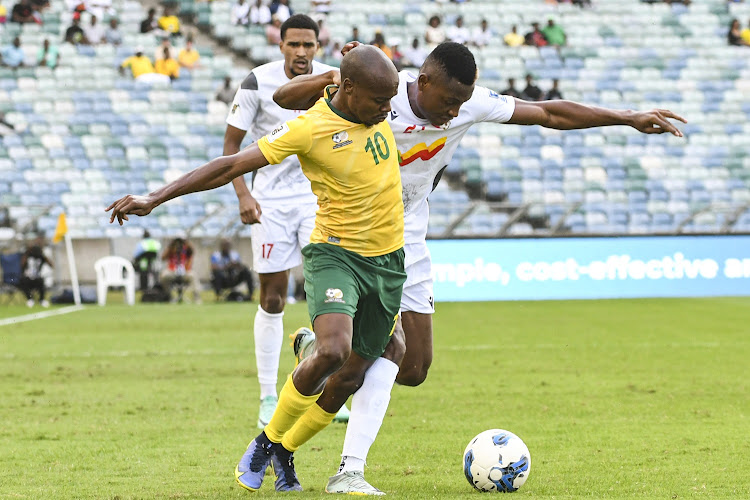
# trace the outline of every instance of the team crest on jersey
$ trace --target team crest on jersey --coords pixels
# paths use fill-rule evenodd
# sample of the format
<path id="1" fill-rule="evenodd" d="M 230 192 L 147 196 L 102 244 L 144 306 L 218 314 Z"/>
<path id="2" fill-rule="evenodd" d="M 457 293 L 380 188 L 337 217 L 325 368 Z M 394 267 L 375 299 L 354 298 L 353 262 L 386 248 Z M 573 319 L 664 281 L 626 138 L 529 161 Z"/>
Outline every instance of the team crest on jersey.
<path id="1" fill-rule="evenodd" d="M 336 149 L 352 144 L 353 140 L 348 140 L 348 133 L 345 131 L 344 131 L 333 134 L 332 139 L 335 144 L 332 149 Z"/>
<path id="2" fill-rule="evenodd" d="M 287 133 L 289 130 L 288 124 L 284 123 L 272 131 L 267 137 L 268 143 L 273 143 L 277 139 Z"/>
<path id="3" fill-rule="evenodd" d="M 235 114 L 236 110 L 241 106 L 238 104 L 234 104 L 232 107 L 231 114 Z"/>
<path id="4" fill-rule="evenodd" d="M 326 298 L 325 303 L 330 303 L 334 302 L 341 303 L 346 303 L 343 299 L 343 293 L 340 289 L 334 288 L 330 288 L 326 290 Z"/>

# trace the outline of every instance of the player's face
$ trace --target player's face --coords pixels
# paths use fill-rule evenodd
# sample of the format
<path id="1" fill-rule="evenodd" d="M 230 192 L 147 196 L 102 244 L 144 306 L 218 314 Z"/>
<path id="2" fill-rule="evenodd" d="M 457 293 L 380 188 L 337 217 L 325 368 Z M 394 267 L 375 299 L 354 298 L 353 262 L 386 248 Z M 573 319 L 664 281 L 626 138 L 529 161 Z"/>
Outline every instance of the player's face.
<path id="1" fill-rule="evenodd" d="M 309 29 L 289 28 L 285 34 L 285 38 L 280 44 L 280 48 L 285 60 L 285 70 L 287 75 L 291 78 L 298 75 L 309 74 L 312 68 L 312 60 L 319 47 L 318 41 L 314 31 Z"/>
<path id="2" fill-rule="evenodd" d="M 475 85 L 465 85 L 453 79 L 436 76 L 429 78 L 424 75 L 420 75 L 418 86 L 417 103 L 420 111 L 431 124 L 438 126 L 446 124 L 458 115 L 461 106 L 471 98 Z"/>
<path id="3" fill-rule="evenodd" d="M 390 100 L 396 95 L 398 88 L 398 78 L 394 80 L 387 79 L 379 79 L 378 81 L 368 84 L 361 84 L 353 85 L 350 102 L 350 108 L 354 116 L 367 126 L 372 126 L 385 120 L 391 110 Z"/>

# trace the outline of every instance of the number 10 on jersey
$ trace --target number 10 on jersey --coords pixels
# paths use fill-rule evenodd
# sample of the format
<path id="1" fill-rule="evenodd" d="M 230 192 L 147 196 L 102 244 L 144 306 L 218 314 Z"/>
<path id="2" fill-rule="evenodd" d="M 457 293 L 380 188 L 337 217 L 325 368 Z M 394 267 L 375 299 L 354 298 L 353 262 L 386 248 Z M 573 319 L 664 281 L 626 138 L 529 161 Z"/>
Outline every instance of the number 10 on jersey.
<path id="1" fill-rule="evenodd" d="M 389 158 L 390 152 L 388 144 L 382 133 L 376 132 L 373 137 L 368 137 L 365 149 L 366 152 L 370 152 L 376 165 L 378 165 L 381 159 L 385 160 Z"/>

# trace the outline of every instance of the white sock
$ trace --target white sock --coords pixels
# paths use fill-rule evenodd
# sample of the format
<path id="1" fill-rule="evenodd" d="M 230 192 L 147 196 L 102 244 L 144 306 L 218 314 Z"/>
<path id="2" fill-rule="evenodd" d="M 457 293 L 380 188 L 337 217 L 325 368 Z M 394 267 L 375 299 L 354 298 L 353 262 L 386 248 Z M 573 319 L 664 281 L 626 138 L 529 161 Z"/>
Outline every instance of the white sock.
<path id="1" fill-rule="evenodd" d="M 259 306 L 254 321 L 254 333 L 256 362 L 261 392 L 261 399 L 270 396 L 277 396 L 277 382 L 280 354 L 283 342 L 283 312 L 275 314 L 268 313 Z"/>
<path id="2" fill-rule="evenodd" d="M 370 448 L 375 440 L 387 411 L 391 390 L 399 370 L 398 365 L 382 357 L 377 359 L 371 367 L 366 372 L 363 384 L 353 396 L 349 420 L 346 432 L 342 455 L 346 459 L 342 463 L 342 470 L 362 470 Z M 353 467 L 357 464 L 352 458 L 361 460 L 361 469 L 349 469 L 350 461 Z"/>
<path id="3" fill-rule="evenodd" d="M 347 456 L 343 456 L 338 472 L 339 473 L 352 471 L 353 472 L 360 472 L 364 473 L 365 460 L 360 459 L 355 457 Z"/>

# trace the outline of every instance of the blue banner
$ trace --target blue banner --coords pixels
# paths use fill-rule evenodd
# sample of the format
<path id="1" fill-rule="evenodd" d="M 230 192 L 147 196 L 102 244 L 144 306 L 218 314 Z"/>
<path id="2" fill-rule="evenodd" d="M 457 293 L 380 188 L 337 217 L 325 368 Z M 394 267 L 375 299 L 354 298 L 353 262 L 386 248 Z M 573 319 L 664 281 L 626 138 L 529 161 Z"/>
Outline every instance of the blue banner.
<path id="1" fill-rule="evenodd" d="M 434 294 L 436 301 L 478 301 L 625 298 L 650 297 L 750 296 L 750 236 L 688 236 L 656 237 L 510 239 L 490 240 L 429 240 L 428 244 L 433 264 Z"/>

